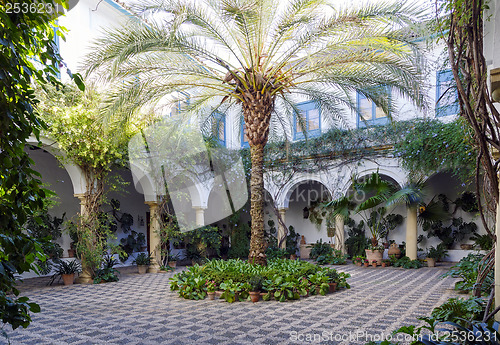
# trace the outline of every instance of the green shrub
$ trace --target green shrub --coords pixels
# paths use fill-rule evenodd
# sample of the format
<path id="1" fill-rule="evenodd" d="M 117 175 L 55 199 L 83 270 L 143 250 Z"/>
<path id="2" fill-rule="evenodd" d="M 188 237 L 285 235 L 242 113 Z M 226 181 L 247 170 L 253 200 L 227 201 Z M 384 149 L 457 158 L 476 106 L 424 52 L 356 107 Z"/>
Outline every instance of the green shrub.
<path id="1" fill-rule="evenodd" d="M 331 255 L 333 254 L 333 250 L 330 245 L 329 243 L 324 243 L 321 238 L 313 245 L 310 253 L 309 257 L 314 260 L 321 256 L 326 256 Z"/>
<path id="2" fill-rule="evenodd" d="M 322 288 L 321 284 L 328 282 L 330 275 L 336 279 L 340 288 L 351 288 L 345 280 L 351 276 L 346 273 L 337 273 L 334 269 L 324 268 L 305 261 L 281 259 L 268 260 L 268 266 L 262 266 L 237 259 L 225 260 L 210 260 L 203 266 L 196 265 L 175 275 L 171 280 L 171 289 L 179 292 L 180 296 L 189 299 L 202 299 L 206 294 L 205 281 L 213 281 L 220 289 L 224 290 L 223 298 L 230 302 L 236 301 L 236 294 L 240 299 L 245 299 L 250 291 L 260 290 L 266 293 L 264 300 L 273 298 L 279 301 L 298 299 L 302 295 L 306 295 L 317 287 Z M 326 281 L 318 283 L 321 279 L 326 279 Z"/>
<path id="3" fill-rule="evenodd" d="M 442 276 L 447 277 L 461 278 L 461 280 L 455 283 L 455 289 L 458 290 L 472 291 L 476 287 L 476 283 L 480 264 L 484 256 L 483 254 L 475 253 L 470 253 L 469 255 L 463 258 Z M 484 281 L 481 287 L 481 292 L 484 294 L 489 294 L 491 287 L 494 283 L 494 271 L 491 270 Z"/>

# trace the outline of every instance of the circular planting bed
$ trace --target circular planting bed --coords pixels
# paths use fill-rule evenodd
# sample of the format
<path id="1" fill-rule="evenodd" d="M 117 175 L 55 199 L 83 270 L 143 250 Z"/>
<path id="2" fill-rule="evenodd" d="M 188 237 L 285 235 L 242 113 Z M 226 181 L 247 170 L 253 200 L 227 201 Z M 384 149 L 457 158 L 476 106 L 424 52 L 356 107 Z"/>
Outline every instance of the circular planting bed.
<path id="1" fill-rule="evenodd" d="M 345 279 L 350 277 L 349 273 L 338 272 L 334 269 L 323 267 L 304 261 L 281 259 L 268 260 L 268 266 L 263 266 L 236 259 L 229 260 L 213 260 L 201 266 L 195 265 L 171 278 L 170 288 L 184 298 L 198 300 L 206 298 L 209 293 L 212 297 L 214 292 L 218 292 L 219 297 L 231 303 L 237 301 L 250 300 L 250 292 L 259 292 L 263 300 L 267 301 L 272 299 L 283 302 L 287 300 L 295 300 L 315 294 L 325 295 L 338 289 L 351 288 Z"/>

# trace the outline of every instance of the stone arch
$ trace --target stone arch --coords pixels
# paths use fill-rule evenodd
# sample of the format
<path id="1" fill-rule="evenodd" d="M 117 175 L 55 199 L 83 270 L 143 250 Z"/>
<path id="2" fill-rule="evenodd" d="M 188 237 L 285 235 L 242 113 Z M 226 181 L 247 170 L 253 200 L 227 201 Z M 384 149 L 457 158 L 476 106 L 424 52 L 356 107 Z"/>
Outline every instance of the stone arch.
<path id="1" fill-rule="evenodd" d="M 37 140 L 34 136 L 30 136 L 26 142 L 31 145 L 42 148 L 51 154 L 58 159 L 58 160 L 67 172 L 71 180 L 73 188 L 73 194 L 84 194 L 86 190 L 86 182 L 82 170 L 76 165 L 65 161 L 61 161 L 58 157 L 65 157 L 65 153 L 60 149 L 56 141 L 46 137 L 40 137 L 40 140 Z M 39 146 L 39 142 L 41 142 L 43 146 Z"/>
<path id="2" fill-rule="evenodd" d="M 372 174 L 378 171 L 379 175 L 388 177 L 396 183 L 399 188 L 402 188 L 406 183 L 406 176 L 402 174 L 402 171 L 395 171 L 391 169 L 385 167 L 375 166 L 358 171 L 355 175 L 359 178 Z M 348 178 L 343 184 L 340 190 L 342 196 L 346 195 L 348 191 L 352 184 L 351 178 Z"/>
<path id="3" fill-rule="evenodd" d="M 289 208 L 290 197 L 296 188 L 302 184 L 310 182 L 316 182 L 320 184 L 325 188 L 331 198 L 334 195 L 325 176 L 320 175 L 306 174 L 308 175 L 302 174 L 293 179 L 288 183 L 286 184 L 281 193 L 277 196 L 277 200 L 275 200 L 279 208 Z"/>

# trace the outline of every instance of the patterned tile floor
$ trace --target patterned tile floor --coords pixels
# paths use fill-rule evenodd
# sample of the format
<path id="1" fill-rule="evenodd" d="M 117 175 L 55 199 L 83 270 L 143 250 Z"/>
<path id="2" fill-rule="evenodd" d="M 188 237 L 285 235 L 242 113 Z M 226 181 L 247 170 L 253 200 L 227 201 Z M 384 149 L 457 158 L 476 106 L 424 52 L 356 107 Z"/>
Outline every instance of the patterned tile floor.
<path id="1" fill-rule="evenodd" d="M 46 278 L 29 279 L 20 285 L 22 293 L 41 305 L 42 312 L 33 316 L 33 322 L 28 328 L 14 331 L 7 329 L 13 345 L 49 345 L 70 344 L 74 345 L 113 344 L 135 345 L 192 344 L 307 344 L 311 343 L 330 344 L 362 344 L 406 324 L 415 324 L 418 316 L 428 315 L 433 308 L 455 294 L 451 290 L 455 279 L 440 277 L 449 267 L 424 268 L 417 270 L 406 270 L 398 268 L 367 268 L 348 265 L 335 267 L 340 271 L 349 272 L 353 277 L 349 280 L 351 289 L 324 296 L 314 296 L 297 301 L 280 303 L 273 301 L 256 303 L 244 302 L 230 304 L 220 300 L 191 301 L 179 298 L 177 294 L 169 290 L 169 279 L 172 273 L 144 274 L 123 273 L 119 282 L 96 285 L 45 286 Z"/>

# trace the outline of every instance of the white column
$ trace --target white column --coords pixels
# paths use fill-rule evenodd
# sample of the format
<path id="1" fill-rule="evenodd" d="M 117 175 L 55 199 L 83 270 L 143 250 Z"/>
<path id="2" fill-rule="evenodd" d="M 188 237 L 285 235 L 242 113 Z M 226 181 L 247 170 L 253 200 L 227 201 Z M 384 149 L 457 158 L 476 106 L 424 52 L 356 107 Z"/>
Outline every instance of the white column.
<path id="1" fill-rule="evenodd" d="M 149 226 L 150 250 L 151 259 L 148 271 L 150 273 L 157 273 L 159 269 L 160 241 L 159 232 L 158 234 L 160 223 L 159 225 L 158 212 L 158 203 L 155 201 L 144 202 L 150 207 L 150 228 Z"/>
<path id="2" fill-rule="evenodd" d="M 335 219 L 335 226 L 336 230 L 335 233 L 335 240 L 339 242 L 335 244 L 337 249 L 341 250 L 342 254 L 346 254 L 345 242 L 344 233 L 344 219 L 341 215 L 337 215 Z"/>
<path id="3" fill-rule="evenodd" d="M 286 249 L 286 235 L 287 231 L 286 227 L 281 224 L 278 219 L 278 244 L 281 238 L 283 240 L 280 246 L 281 249 Z M 286 214 L 287 208 L 282 208 L 278 209 L 280 216 L 283 222 L 283 224 L 286 224 Z"/>
<path id="4" fill-rule="evenodd" d="M 204 216 L 204 212 L 206 209 L 206 208 L 195 206 L 197 207 L 192 207 L 195 209 L 196 215 L 196 225 L 199 227 L 201 227 L 205 225 Z"/>
<path id="5" fill-rule="evenodd" d="M 78 276 L 76 280 L 77 283 L 82 284 L 92 284 L 93 282 L 92 276 L 90 272 L 84 267 L 82 267 L 82 271 Z M 74 194 L 74 197 L 78 198 L 80 203 L 80 215 L 83 216 L 87 213 L 86 206 L 86 201 L 85 194 L 81 193 L 77 194 Z"/>
<path id="6" fill-rule="evenodd" d="M 406 236 L 406 255 L 412 260 L 417 259 L 417 206 L 412 206 L 407 208 L 407 213 Z"/>

